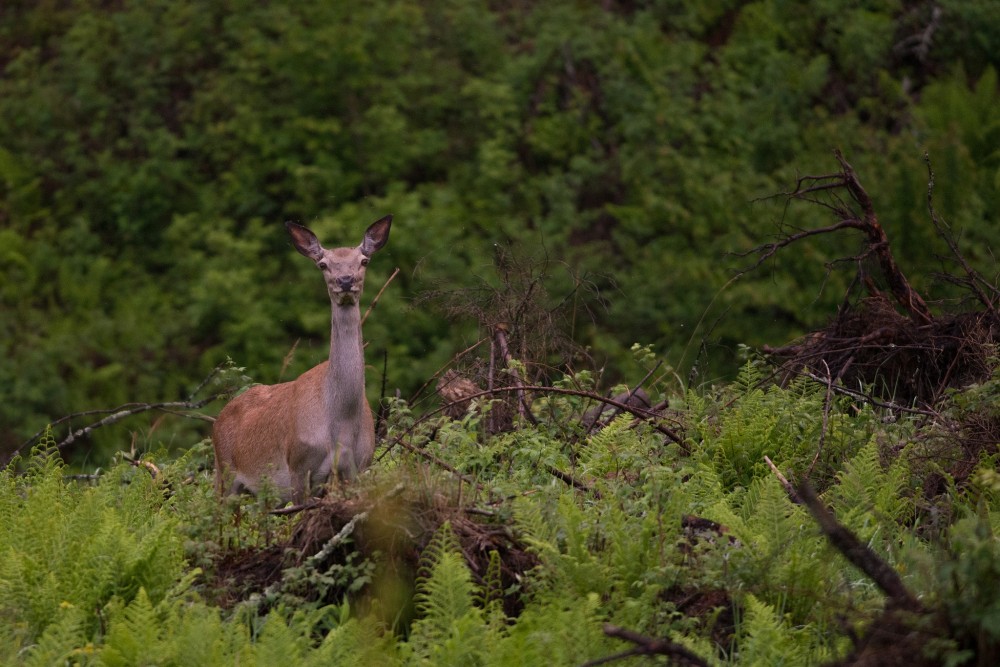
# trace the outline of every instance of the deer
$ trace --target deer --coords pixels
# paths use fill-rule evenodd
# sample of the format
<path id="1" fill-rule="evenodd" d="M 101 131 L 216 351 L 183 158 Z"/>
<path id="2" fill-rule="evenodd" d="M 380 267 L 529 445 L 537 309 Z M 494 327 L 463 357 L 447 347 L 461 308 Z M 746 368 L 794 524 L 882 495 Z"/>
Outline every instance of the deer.
<path id="1" fill-rule="evenodd" d="M 216 465 L 216 489 L 219 496 L 249 492 L 256 495 L 267 478 L 285 499 L 300 502 L 334 476 L 349 481 L 371 464 L 375 446 L 374 420 L 365 393 L 365 371 L 359 302 L 367 266 L 373 254 L 384 246 L 388 240 L 392 218 L 391 214 L 371 223 L 358 247 L 324 248 L 310 229 L 288 221 L 286 227 L 296 251 L 313 261 L 323 274 L 331 304 L 330 357 L 292 381 L 272 385 L 254 385 L 230 401 L 220 412 L 214 423 L 212 436 Z"/>

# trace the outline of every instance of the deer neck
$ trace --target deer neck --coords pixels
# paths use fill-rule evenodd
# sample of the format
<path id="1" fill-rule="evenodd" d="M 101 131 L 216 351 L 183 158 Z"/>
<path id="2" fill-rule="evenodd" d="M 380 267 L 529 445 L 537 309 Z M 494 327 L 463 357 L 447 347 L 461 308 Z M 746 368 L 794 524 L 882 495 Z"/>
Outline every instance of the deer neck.
<path id="1" fill-rule="evenodd" d="M 333 304 L 331 323 L 330 362 L 327 377 L 327 396 L 329 414 L 336 421 L 356 418 L 361 409 L 365 394 L 364 365 L 359 308 L 357 304 L 349 306 Z"/>

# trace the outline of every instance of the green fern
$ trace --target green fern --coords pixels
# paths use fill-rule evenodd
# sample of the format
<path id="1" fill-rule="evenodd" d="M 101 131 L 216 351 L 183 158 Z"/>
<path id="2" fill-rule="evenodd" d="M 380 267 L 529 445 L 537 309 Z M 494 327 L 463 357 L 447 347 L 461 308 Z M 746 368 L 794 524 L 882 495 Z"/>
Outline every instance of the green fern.
<path id="1" fill-rule="evenodd" d="M 483 578 L 483 582 L 477 600 L 478 606 L 484 610 L 488 617 L 503 613 L 503 605 L 504 591 L 502 579 L 502 563 L 500 553 L 492 549 L 489 554 L 489 559 L 486 572 Z"/>
<path id="2" fill-rule="evenodd" d="M 101 653 L 101 662 L 109 667 L 114 667 L 144 664 L 153 655 L 159 656 L 163 654 L 160 635 L 161 627 L 160 620 L 144 589 L 140 588 L 139 592 L 128 606 L 118 614 L 111 626 L 105 641 L 105 646 Z"/>
<path id="3" fill-rule="evenodd" d="M 407 649 L 411 652 L 411 659 L 422 664 L 445 664 L 468 665 L 481 664 L 488 630 L 481 610 L 474 605 L 474 601 L 481 593 L 473 582 L 449 523 L 445 522 L 436 533 L 421 556 L 422 575 L 417 578 L 415 604 L 420 618 L 413 624 Z"/>
<path id="4" fill-rule="evenodd" d="M 576 665 L 612 654 L 618 649 L 613 642 L 605 637 L 601 629 L 601 597 L 595 593 L 579 598 L 544 597 L 522 612 L 504 638 L 491 646 L 486 664 L 500 666 L 519 667 L 523 665 L 546 665 L 551 667 Z"/>
<path id="5" fill-rule="evenodd" d="M 808 631 L 790 627 L 788 623 L 778 615 L 773 607 L 759 600 L 753 595 L 746 595 L 743 601 L 744 615 L 739 631 L 740 637 L 738 655 L 740 665 L 770 667 L 783 665 L 794 666 L 820 663 L 832 657 L 826 648 L 817 648 Z"/>
<path id="6" fill-rule="evenodd" d="M 94 647 L 87 639 L 87 619 L 84 611 L 70 605 L 64 605 L 56 617 L 45 629 L 36 643 L 25 652 L 26 658 L 22 663 L 27 667 L 49 667 L 53 665 L 76 664 L 91 664 L 94 654 Z"/>
<path id="7" fill-rule="evenodd" d="M 844 464 L 842 472 L 837 475 L 837 484 L 826 494 L 826 498 L 842 523 L 852 530 L 864 541 L 871 541 L 880 532 L 884 534 L 878 542 L 894 541 L 901 524 L 909 519 L 915 511 L 914 503 L 904 492 L 909 472 L 904 459 L 896 459 L 886 468 L 881 464 L 877 443 L 873 438 L 852 458 Z"/>
<path id="8" fill-rule="evenodd" d="M 57 621 L 66 605 L 87 611 L 87 629 L 91 635 L 99 629 L 100 620 L 95 613 L 116 597 L 128 602 L 144 587 L 151 600 L 159 601 L 175 585 L 183 569 L 182 545 L 173 520 L 161 514 L 163 493 L 146 472 L 121 465 L 103 476 L 96 486 L 83 487 L 63 479 L 63 466 L 54 455 L 37 453 L 25 462 L 25 473 L 17 476 L 10 467 L 0 475 L 5 480 L 0 486 L 0 614 L 25 626 L 28 642 L 42 634 L 50 623 Z"/>
<path id="9" fill-rule="evenodd" d="M 644 442 L 632 425 L 633 418 L 628 414 L 620 414 L 603 428 L 589 436 L 586 443 L 579 453 L 579 463 L 584 475 L 601 478 L 616 475 L 627 470 L 638 471 L 648 462 L 647 458 L 651 443 Z"/>

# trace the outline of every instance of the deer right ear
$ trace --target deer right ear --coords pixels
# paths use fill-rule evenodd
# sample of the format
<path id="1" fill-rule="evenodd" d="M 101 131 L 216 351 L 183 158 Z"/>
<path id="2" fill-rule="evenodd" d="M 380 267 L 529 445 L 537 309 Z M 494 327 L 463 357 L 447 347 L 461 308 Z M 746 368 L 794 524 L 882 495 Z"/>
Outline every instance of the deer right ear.
<path id="1" fill-rule="evenodd" d="M 366 231 L 365 235 L 360 247 L 361 252 L 367 257 L 369 257 L 385 245 L 388 240 L 392 219 L 392 215 L 388 215 L 371 224 Z"/>
<path id="2" fill-rule="evenodd" d="M 323 252 L 322 247 L 314 233 L 307 228 L 292 222 L 286 222 L 286 227 L 291 237 L 294 246 L 301 254 L 317 262 L 322 256 Z"/>

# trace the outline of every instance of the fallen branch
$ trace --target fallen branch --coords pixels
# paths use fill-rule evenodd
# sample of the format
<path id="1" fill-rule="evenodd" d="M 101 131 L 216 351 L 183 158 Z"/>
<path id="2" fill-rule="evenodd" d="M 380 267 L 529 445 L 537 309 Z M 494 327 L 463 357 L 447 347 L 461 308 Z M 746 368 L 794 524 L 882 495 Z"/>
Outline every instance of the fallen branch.
<path id="1" fill-rule="evenodd" d="M 929 155 L 925 152 L 924 159 L 927 167 L 928 181 L 926 198 L 928 211 L 934 226 L 939 236 L 943 239 L 957 263 L 961 266 L 967 277 L 965 279 L 951 278 L 953 282 L 968 288 L 985 307 L 993 314 L 997 314 L 996 303 L 1000 296 L 1000 289 L 984 278 L 979 272 L 972 268 L 961 252 L 950 228 L 947 224 L 938 214 L 934 206 L 933 197 L 935 182 L 935 177 L 931 164 Z M 986 289 L 993 295 L 986 294 Z"/>
<path id="2" fill-rule="evenodd" d="M 601 499 L 601 493 L 589 484 L 578 479 L 568 473 L 562 471 L 549 464 L 545 464 L 546 471 L 565 483 L 570 486 L 579 490 L 587 492 L 597 499 Z"/>
<path id="3" fill-rule="evenodd" d="M 201 408 L 219 398 L 228 394 L 228 392 L 221 392 L 197 401 L 184 401 L 149 403 L 128 403 L 111 409 L 86 411 L 64 416 L 51 423 L 46 428 L 82 416 L 111 413 L 106 417 L 85 427 L 72 431 L 61 441 L 55 445 L 55 449 L 61 449 L 88 435 L 98 428 L 118 422 L 127 417 L 144 412 L 154 410 L 166 411 L 179 410 L 192 410 Z M 11 455 L 16 456 L 21 450 L 32 445 L 40 439 L 45 432 L 44 428 L 32 436 L 18 447 Z M 181 413 L 173 413 L 183 417 L 213 421 L 213 418 L 203 415 L 188 415 Z"/>
<path id="4" fill-rule="evenodd" d="M 871 198 L 861 185 L 853 168 L 845 159 L 839 150 L 835 150 L 834 154 L 841 166 L 844 184 L 851 196 L 862 207 L 864 228 L 870 247 L 875 249 L 883 275 L 898 303 L 908 312 L 912 319 L 920 324 L 927 324 L 934 320 L 923 298 L 913 289 L 896 263 L 891 251 L 886 233 L 878 221 Z"/>
<path id="5" fill-rule="evenodd" d="M 899 608 L 914 611 L 922 611 L 922 605 L 906 588 L 896 571 L 848 529 L 837 521 L 835 517 L 816 495 L 811 485 L 803 482 L 797 489 L 797 495 L 807 507 L 832 545 L 854 565 L 870 578 L 885 594 L 891 603 Z"/>
<path id="6" fill-rule="evenodd" d="M 827 226 L 800 231 L 786 236 L 778 241 L 761 245 L 743 255 L 757 254 L 757 261 L 740 274 L 754 270 L 780 250 L 796 242 L 809 237 L 836 232 L 843 229 L 856 229 L 866 237 L 867 249 L 852 260 L 860 262 L 863 257 L 874 255 L 878 263 L 885 281 L 897 302 L 917 324 L 930 324 L 934 319 L 922 296 L 914 290 L 896 262 L 891 250 L 887 236 L 877 217 L 872 199 L 861 184 L 855 171 L 838 148 L 833 152 L 842 170 L 838 173 L 821 176 L 807 176 L 799 178 L 793 191 L 781 194 L 786 198 L 803 200 L 829 208 L 839 220 Z M 835 194 L 836 190 L 846 190 L 859 211 L 855 211 Z M 814 195 L 821 192 L 831 192 L 830 196 L 833 202 L 823 201 Z M 806 183 L 818 183 L 807 187 Z"/>
<path id="7" fill-rule="evenodd" d="M 214 418 L 206 415 L 178 413 L 174 410 L 192 410 L 199 409 L 221 397 L 228 395 L 230 391 L 219 392 L 199 400 L 193 398 L 225 369 L 231 367 L 231 362 L 227 361 L 216 366 L 197 386 L 191 393 L 187 401 L 146 403 L 130 402 L 111 409 L 99 409 L 83 411 L 69 414 L 52 421 L 25 441 L 11 453 L 10 458 L 17 456 L 23 449 L 32 446 L 52 427 L 77 418 L 102 414 L 108 415 L 99 421 L 71 432 L 55 446 L 57 450 L 71 444 L 80 438 L 88 435 L 95 429 L 115 423 L 129 416 L 152 410 L 157 410 L 183 417 L 214 422 Z"/>
<path id="8" fill-rule="evenodd" d="M 674 659 L 679 664 L 700 667 L 708 667 L 709 663 L 705 660 L 682 645 L 662 639 L 648 637 L 628 629 L 605 623 L 602 630 L 606 636 L 632 642 L 635 646 L 628 650 L 620 653 L 586 662 L 582 667 L 592 667 L 634 656 L 664 655 Z"/>
<path id="9" fill-rule="evenodd" d="M 682 437 L 671 429 L 657 422 L 664 416 L 650 409 L 625 404 L 619 401 L 590 392 L 559 387 L 550 387 L 531 385 L 524 385 L 520 387 L 498 387 L 481 391 L 462 397 L 461 401 L 466 401 L 499 393 L 515 391 L 520 389 L 537 393 L 548 393 L 578 396 L 602 402 L 634 415 L 639 418 L 650 422 L 653 428 L 677 444 L 684 446 L 684 441 Z M 458 402 L 446 404 L 421 416 L 402 434 L 387 445 L 386 450 L 380 455 L 379 460 L 387 454 L 403 437 L 409 433 L 418 425 L 434 416 L 443 412 Z"/>

